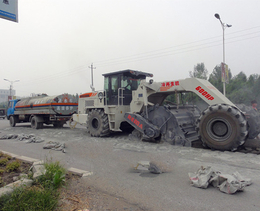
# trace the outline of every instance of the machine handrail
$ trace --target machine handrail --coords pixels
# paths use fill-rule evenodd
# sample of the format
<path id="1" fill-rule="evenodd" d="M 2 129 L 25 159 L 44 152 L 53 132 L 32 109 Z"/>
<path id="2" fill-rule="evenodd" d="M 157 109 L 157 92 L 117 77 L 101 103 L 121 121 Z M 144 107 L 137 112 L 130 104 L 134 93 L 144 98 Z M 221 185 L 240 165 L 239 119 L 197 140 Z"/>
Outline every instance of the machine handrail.
<path id="1" fill-rule="evenodd" d="M 126 89 L 124 88 L 118 88 L 118 107 L 120 104 L 120 98 L 121 100 L 121 105 L 123 105 L 123 98 L 124 100 L 123 91 Z M 121 94 L 122 92 L 121 96 L 120 94 L 120 90 L 122 90 Z"/>

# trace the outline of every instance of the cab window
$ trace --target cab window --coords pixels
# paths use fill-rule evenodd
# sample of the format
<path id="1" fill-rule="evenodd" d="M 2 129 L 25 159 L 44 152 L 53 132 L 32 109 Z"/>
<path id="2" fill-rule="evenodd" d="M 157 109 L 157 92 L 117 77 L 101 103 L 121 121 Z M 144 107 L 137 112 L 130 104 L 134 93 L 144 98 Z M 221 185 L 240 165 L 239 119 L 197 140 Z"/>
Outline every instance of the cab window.
<path id="1" fill-rule="evenodd" d="M 111 79 L 111 90 L 113 94 L 118 94 L 118 77 L 116 76 L 112 76 Z"/>
<path id="2" fill-rule="evenodd" d="M 137 89 L 140 83 L 140 79 L 135 79 L 131 77 L 127 76 L 122 76 L 121 81 L 121 87 L 126 89 L 123 91 L 126 93 L 130 93 L 134 90 L 138 90 Z"/>
<path id="3" fill-rule="evenodd" d="M 8 108 L 12 108 L 13 106 L 13 102 L 9 101 L 8 106 Z"/>
<path id="4" fill-rule="evenodd" d="M 107 93 L 109 90 L 109 78 L 107 77 L 105 77 L 104 82 L 104 89 Z"/>

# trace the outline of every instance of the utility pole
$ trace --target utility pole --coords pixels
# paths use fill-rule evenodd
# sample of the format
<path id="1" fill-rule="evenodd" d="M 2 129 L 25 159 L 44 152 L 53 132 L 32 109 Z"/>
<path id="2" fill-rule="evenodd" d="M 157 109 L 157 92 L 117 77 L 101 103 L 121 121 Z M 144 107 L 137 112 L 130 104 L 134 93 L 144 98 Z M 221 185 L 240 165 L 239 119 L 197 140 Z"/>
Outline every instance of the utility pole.
<path id="1" fill-rule="evenodd" d="M 7 100 L 12 100 L 12 95 L 13 83 L 15 82 L 19 82 L 20 80 L 11 81 L 7 79 L 3 79 L 6 81 L 10 82 L 10 99 Z"/>
<path id="2" fill-rule="evenodd" d="M 96 69 L 96 67 L 93 67 L 93 62 L 89 68 L 91 69 L 91 82 L 90 89 L 91 87 L 92 91 L 96 91 L 95 90 L 93 83 L 93 69 Z"/>
<path id="3" fill-rule="evenodd" d="M 224 32 L 226 27 L 231 27 L 232 25 L 221 22 L 223 21 L 220 19 L 220 15 L 216 13 L 214 16 L 218 19 L 219 19 L 220 22 L 222 27 L 223 33 L 223 62 L 224 70 L 222 70 L 223 84 L 223 93 L 225 97 L 226 95 L 226 79 L 225 66 L 226 68 L 225 59 L 225 41 Z M 222 65 L 221 66 L 222 68 Z"/>
<path id="4" fill-rule="evenodd" d="M 12 84 L 10 84 L 10 95 L 8 96 L 12 97 Z"/>

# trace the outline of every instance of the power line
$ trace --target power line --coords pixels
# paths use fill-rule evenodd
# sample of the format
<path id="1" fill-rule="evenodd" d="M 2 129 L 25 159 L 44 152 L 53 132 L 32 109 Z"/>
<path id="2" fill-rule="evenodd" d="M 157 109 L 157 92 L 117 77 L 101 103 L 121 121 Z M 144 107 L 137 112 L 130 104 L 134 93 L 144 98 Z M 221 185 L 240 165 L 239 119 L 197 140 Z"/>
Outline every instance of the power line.
<path id="1" fill-rule="evenodd" d="M 97 65 L 101 67 L 104 66 L 119 64 L 131 62 L 135 62 L 140 61 L 157 58 L 184 53 L 190 52 L 213 47 L 222 45 L 221 40 L 217 40 L 219 41 L 214 41 L 197 45 L 192 46 L 188 46 L 184 48 L 168 51 L 164 51 L 164 52 L 146 55 L 136 57 L 121 59 L 116 60 L 107 62 L 99 65 Z M 231 40 L 230 38 L 226 39 L 227 41 L 226 44 L 242 41 L 254 38 L 259 38 L 260 36 L 252 36 L 246 38 L 237 40 L 229 41 L 227 40 Z M 243 36 L 235 36 L 237 37 L 232 37 L 234 38 L 238 38 Z M 254 34 L 256 33 L 252 33 L 252 35 Z M 215 43 L 217 44 L 212 44 Z"/>
<path id="2" fill-rule="evenodd" d="M 191 42 L 177 45 L 160 49 L 155 50 L 122 57 L 114 58 L 106 60 L 97 61 L 95 62 L 99 67 L 108 66 L 125 63 L 141 61 L 157 58 L 184 53 L 190 52 L 222 45 L 222 40 L 221 36 L 213 36 L 215 37 L 207 38 Z M 226 39 L 226 44 L 243 41 L 254 38 L 259 38 L 260 36 L 258 34 L 260 31 L 256 31 L 240 35 L 238 35 L 244 32 L 260 28 L 260 26 L 257 26 L 226 34 L 227 38 Z M 81 65 L 83 66 L 76 67 L 70 70 L 66 71 L 62 71 L 39 78 L 36 79 L 37 83 L 41 83 L 43 82 L 50 81 L 62 78 L 85 71 L 87 67 L 86 65 Z M 36 80 L 32 79 L 25 82 L 30 86 L 30 82 L 34 82 Z M 229 36 L 232 35 L 237 35 L 238 36 Z M 236 39 L 239 38 L 244 38 L 245 39 Z M 92 72 L 94 68 L 93 67 Z"/>
<path id="3" fill-rule="evenodd" d="M 100 61 L 96 61 L 96 64 L 98 64 L 98 66 L 102 66 L 118 64 L 126 62 L 132 62 L 146 60 L 150 58 L 162 57 L 179 53 L 183 53 L 196 50 L 217 46 L 222 44 L 222 41 L 221 36 L 217 36 L 209 38 L 208 38 L 196 41 L 178 45 L 161 49 L 156 50 L 137 54 L 132 55 L 123 57 L 115 58 L 107 60 Z M 256 31 L 256 32 L 249 33 L 242 35 L 235 36 L 230 38 L 225 39 L 228 40 L 235 38 L 242 37 L 250 35 L 259 33 L 260 31 Z M 236 34 L 239 33 L 253 29 L 259 28 L 260 26 L 255 26 L 257 27 L 253 27 L 235 32 L 227 34 L 227 36 L 232 34 Z M 205 47 L 202 48 L 201 46 L 210 44 L 211 43 L 217 43 L 215 42 L 219 42 L 219 44 L 216 44 Z M 212 41 L 193 46 L 194 44 L 206 41 L 209 41 L 207 40 L 212 40 Z M 247 39 L 251 39 L 252 37 L 248 38 L 238 40 L 240 41 L 247 40 Z M 196 48 L 194 47 L 199 47 L 196 49 L 192 49 L 191 51 L 191 48 Z M 188 49 L 187 51 L 183 51 L 184 49 Z M 218 39 L 214 41 L 213 39 Z M 226 43 L 230 43 L 232 42 L 228 42 Z M 253 37 L 256 38 L 257 36 Z M 188 47 L 183 47 L 186 46 Z M 174 50 L 169 50 L 172 49 Z"/>
<path id="4" fill-rule="evenodd" d="M 71 70 L 69 70 L 66 74 L 65 71 L 60 71 L 53 74 L 48 75 L 40 78 L 34 79 L 29 79 L 28 81 L 24 81 L 25 83 L 25 85 L 30 85 L 29 81 L 30 82 L 38 81 L 36 82 L 39 83 L 51 80 L 59 80 L 61 78 L 66 77 L 72 75 L 76 73 L 83 72 L 85 71 L 86 67 L 85 65 L 77 67 L 76 67 Z"/>

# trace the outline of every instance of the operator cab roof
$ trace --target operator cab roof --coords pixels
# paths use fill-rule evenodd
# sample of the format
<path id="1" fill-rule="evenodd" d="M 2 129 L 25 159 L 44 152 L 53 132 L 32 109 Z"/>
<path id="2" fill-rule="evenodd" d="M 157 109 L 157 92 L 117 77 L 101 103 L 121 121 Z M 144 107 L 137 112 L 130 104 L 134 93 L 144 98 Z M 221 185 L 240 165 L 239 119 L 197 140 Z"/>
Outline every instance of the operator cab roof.
<path id="1" fill-rule="evenodd" d="M 126 76 L 130 76 L 132 77 L 145 79 L 147 77 L 153 77 L 153 74 L 140 71 L 132 70 L 129 69 L 125 70 L 118 71 L 102 74 L 102 75 L 106 77 L 108 76 L 117 75 L 121 75 L 121 74 Z"/>

